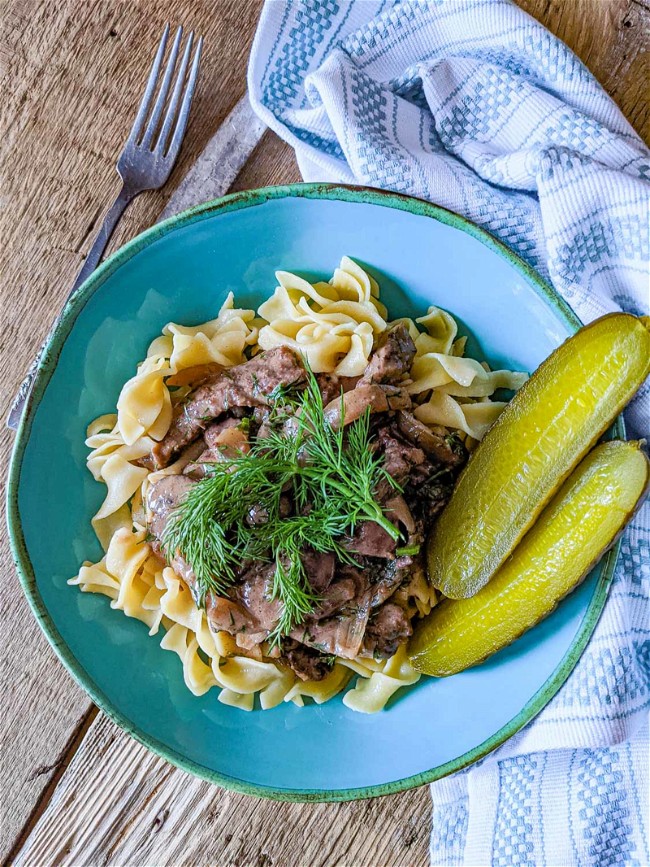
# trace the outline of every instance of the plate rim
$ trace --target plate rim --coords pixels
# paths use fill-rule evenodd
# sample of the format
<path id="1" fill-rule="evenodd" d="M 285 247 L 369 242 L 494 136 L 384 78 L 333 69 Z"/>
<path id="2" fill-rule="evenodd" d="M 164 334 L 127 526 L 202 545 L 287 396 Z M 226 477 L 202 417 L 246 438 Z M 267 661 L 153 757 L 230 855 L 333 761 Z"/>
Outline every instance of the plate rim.
<path id="1" fill-rule="evenodd" d="M 568 304 L 535 270 L 498 239 L 466 218 L 425 200 L 375 188 L 333 183 L 296 183 L 236 192 L 189 209 L 158 223 L 136 236 L 116 251 L 99 266 L 69 299 L 48 337 L 37 369 L 35 381 L 16 434 L 10 462 L 6 499 L 10 547 L 23 591 L 38 623 L 62 664 L 96 705 L 123 730 L 154 753 L 184 771 L 212 783 L 240 793 L 272 800 L 302 802 L 337 802 L 389 795 L 430 783 L 468 767 L 489 754 L 533 720 L 558 692 L 575 666 L 593 633 L 605 605 L 621 546 L 620 539 L 605 555 L 603 569 L 573 641 L 560 663 L 539 689 L 513 718 L 482 743 L 441 765 L 398 780 L 367 786 L 342 789 L 311 789 L 275 788 L 245 781 L 210 769 L 183 755 L 135 726 L 110 700 L 78 661 L 59 633 L 41 598 L 23 534 L 18 504 L 18 496 L 23 458 L 30 436 L 34 414 L 56 368 L 61 350 L 80 312 L 91 297 L 117 269 L 143 249 L 169 233 L 217 215 L 283 198 L 325 199 L 387 207 L 430 218 L 470 235 L 509 263 L 560 317 L 574 334 L 582 324 Z M 624 439 L 626 429 L 620 415 L 614 424 L 615 435 Z"/>

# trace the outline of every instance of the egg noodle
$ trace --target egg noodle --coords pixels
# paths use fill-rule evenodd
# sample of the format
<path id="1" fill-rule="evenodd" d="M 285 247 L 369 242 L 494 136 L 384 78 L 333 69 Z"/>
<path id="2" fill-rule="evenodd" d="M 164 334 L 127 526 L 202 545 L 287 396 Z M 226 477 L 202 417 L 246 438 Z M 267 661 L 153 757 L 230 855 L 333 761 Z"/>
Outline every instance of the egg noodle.
<path id="1" fill-rule="evenodd" d="M 257 311 L 235 308 L 233 293 L 228 295 L 216 319 L 191 327 L 169 323 L 151 344 L 134 377 L 124 384 L 117 403 L 117 413 L 100 416 L 88 426 L 86 444 L 91 450 L 86 463 L 94 478 L 107 486 L 105 500 L 91 522 L 106 555 L 97 563 L 84 562 L 77 576 L 68 582 L 84 591 L 110 596 L 112 607 L 148 625 L 150 636 L 162 632 L 161 647 L 178 655 L 187 687 L 198 697 L 216 686 L 222 703 L 252 711 L 256 693 L 264 710 L 288 700 L 301 707 L 307 697 L 321 704 L 340 692 L 358 675 L 356 682 L 342 698 L 350 709 L 367 713 L 379 711 L 400 687 L 415 683 L 419 677 L 408 662 L 404 645 L 388 660 L 337 658 L 330 673 L 320 681 L 302 681 L 287 667 L 268 659 L 244 657 L 231 634 L 209 630 L 205 612 L 197 607 L 188 587 L 170 566 L 164 566 L 148 544 L 143 505 L 148 488 L 166 474 L 180 473 L 189 459 L 182 457 L 165 469 L 153 472 L 132 462 L 149 454 L 154 444 L 165 436 L 171 423 L 173 406 L 188 394 L 188 386 L 169 391 L 165 380 L 183 369 L 212 362 L 228 367 L 245 362 L 246 354 L 285 345 L 304 355 L 314 372 L 328 372 L 351 377 L 363 374 L 377 337 L 391 325 L 374 279 L 346 256 L 329 282 L 310 283 L 295 274 L 277 271 L 278 287 Z M 417 348 L 407 389 L 416 404 L 414 414 L 421 422 L 461 432 L 470 450 L 500 414 L 505 404 L 490 398 L 498 388 L 518 390 L 527 375 L 504 370 L 491 371 L 487 364 L 463 356 L 466 338 L 457 336 L 457 324 L 449 313 L 432 306 L 424 317 L 404 320 Z M 436 602 L 436 591 L 423 582 L 408 588 L 420 614 L 425 616 Z"/>

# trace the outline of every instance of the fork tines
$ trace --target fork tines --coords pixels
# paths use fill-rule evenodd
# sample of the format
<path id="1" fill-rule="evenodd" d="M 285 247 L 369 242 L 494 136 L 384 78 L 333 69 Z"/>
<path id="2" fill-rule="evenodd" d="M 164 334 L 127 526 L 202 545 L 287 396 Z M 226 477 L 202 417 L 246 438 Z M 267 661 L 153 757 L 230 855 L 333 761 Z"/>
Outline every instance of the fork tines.
<path id="1" fill-rule="evenodd" d="M 154 152 L 160 157 L 173 162 L 177 156 L 187 123 L 191 103 L 197 79 L 202 46 L 202 36 L 197 39 L 191 66 L 190 59 L 194 42 L 194 31 L 189 33 L 178 69 L 174 77 L 183 35 L 183 28 L 179 26 L 174 37 L 155 101 L 152 105 L 170 32 L 169 23 L 165 28 L 156 53 L 143 97 L 127 143 Z M 174 79 L 171 97 L 167 99 Z"/>

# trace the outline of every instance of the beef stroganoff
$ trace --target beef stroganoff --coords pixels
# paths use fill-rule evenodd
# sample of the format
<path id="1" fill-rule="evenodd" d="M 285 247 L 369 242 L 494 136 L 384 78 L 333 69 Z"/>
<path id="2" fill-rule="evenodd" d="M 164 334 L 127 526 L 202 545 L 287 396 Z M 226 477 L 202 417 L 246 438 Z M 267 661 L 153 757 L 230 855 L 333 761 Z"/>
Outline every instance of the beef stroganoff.
<path id="1" fill-rule="evenodd" d="M 110 597 L 112 607 L 147 624 L 152 635 L 162 632 L 161 646 L 179 655 L 186 685 L 196 696 L 218 686 L 220 702 L 252 711 L 256 693 L 263 710 L 289 700 L 301 707 L 307 697 L 321 704 L 349 686 L 342 699 L 350 709 L 378 712 L 398 689 L 419 678 L 404 652 L 415 620 L 429 613 L 439 599 L 426 578 L 423 544 L 471 451 L 506 405 L 491 398 L 497 389 L 518 390 L 526 375 L 497 369 L 464 356 L 465 343 L 451 314 L 432 306 L 422 318 L 390 321 L 374 279 L 346 256 L 329 282 L 310 283 L 293 273 L 277 272 L 278 287 L 257 311 L 237 309 L 230 293 L 216 319 L 191 327 L 168 323 L 119 395 L 116 414 L 102 415 L 87 428 L 88 469 L 108 490 L 92 524 L 106 554 L 98 563 L 85 562 L 71 584 Z"/>

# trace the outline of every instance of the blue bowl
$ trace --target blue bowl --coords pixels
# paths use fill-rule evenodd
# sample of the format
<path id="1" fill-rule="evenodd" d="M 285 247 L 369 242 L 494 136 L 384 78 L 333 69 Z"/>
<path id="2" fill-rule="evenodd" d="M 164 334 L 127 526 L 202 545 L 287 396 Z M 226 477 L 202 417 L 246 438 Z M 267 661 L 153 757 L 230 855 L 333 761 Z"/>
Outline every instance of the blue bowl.
<path id="1" fill-rule="evenodd" d="M 344 253 L 358 260 L 377 278 L 392 316 L 421 315 L 431 303 L 450 310 L 470 337 L 469 353 L 500 367 L 531 371 L 581 324 L 568 307 L 531 269 L 490 235 L 459 217 L 430 204 L 391 193 L 338 186 L 310 184 L 243 192 L 197 208 L 148 230 L 119 251 L 96 271 L 69 303 L 43 358 L 32 397 L 17 436 L 10 474 L 8 514 L 12 546 L 24 589 L 38 620 L 63 663 L 104 712 L 146 746 L 183 769 L 218 784 L 254 795 L 293 800 L 344 800 L 387 794 L 428 782 L 469 765 L 502 743 L 539 713 L 569 675 L 595 627 L 610 584 L 617 552 L 612 551 L 548 619 L 483 665 L 446 679 L 425 678 L 393 699 L 385 711 L 368 717 L 348 710 L 338 697 L 322 706 L 285 704 L 270 711 L 243 712 L 217 702 L 216 689 L 198 699 L 185 688 L 177 655 L 162 650 L 143 624 L 109 608 L 109 600 L 65 585 L 83 560 L 102 556 L 89 522 L 105 494 L 86 469 L 85 429 L 91 419 L 114 408 L 120 389 L 166 322 L 196 323 L 214 317 L 228 291 L 234 292 L 238 306 L 256 306 L 274 290 L 274 271 L 279 268 L 326 280 Z"/>

